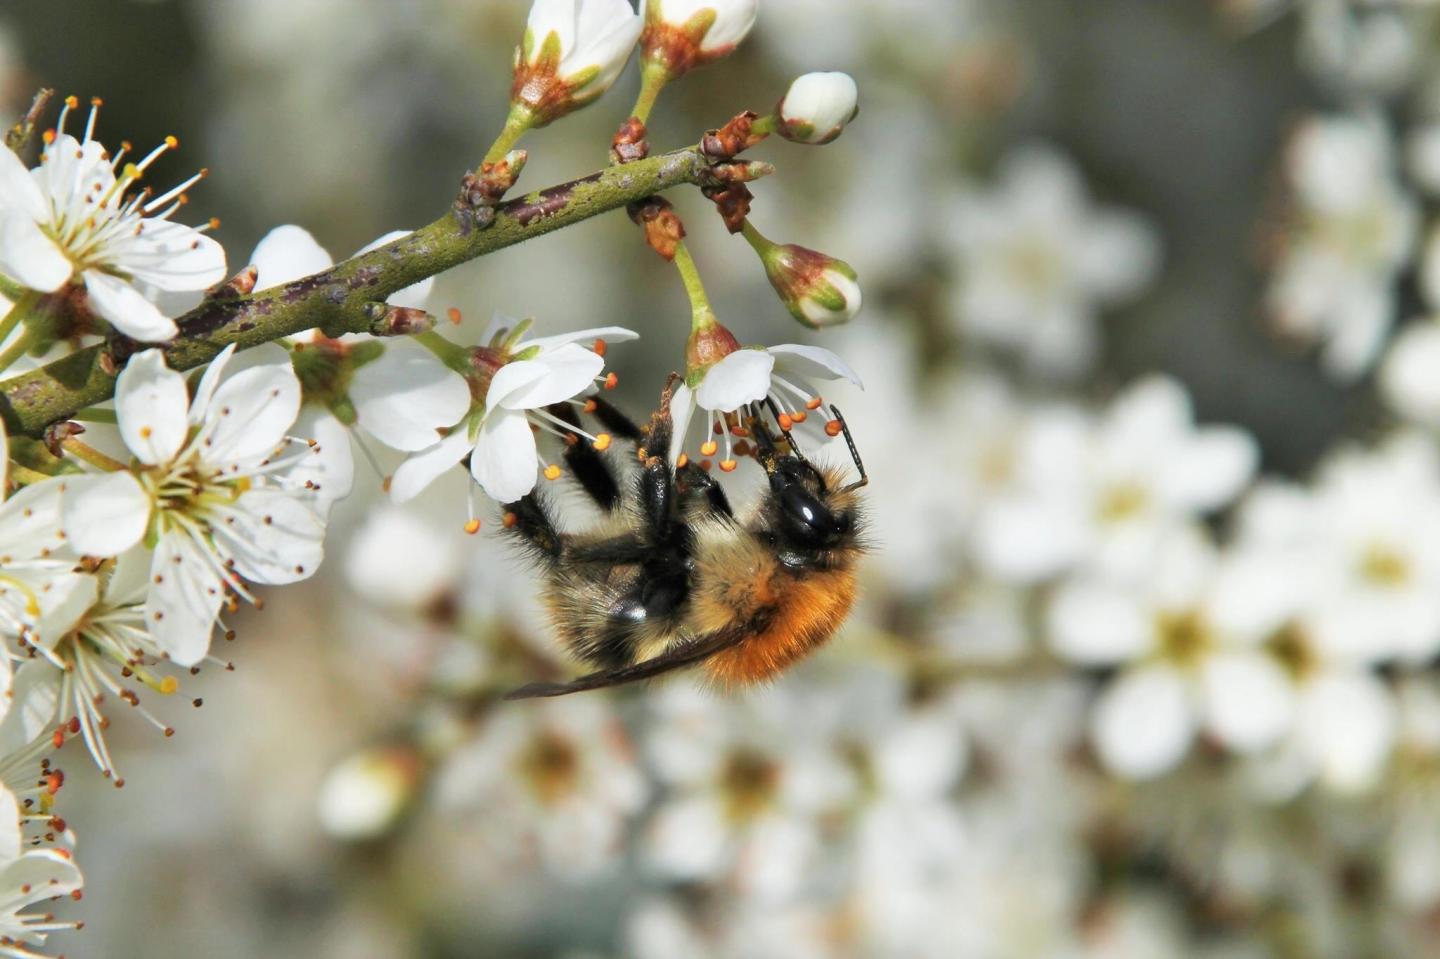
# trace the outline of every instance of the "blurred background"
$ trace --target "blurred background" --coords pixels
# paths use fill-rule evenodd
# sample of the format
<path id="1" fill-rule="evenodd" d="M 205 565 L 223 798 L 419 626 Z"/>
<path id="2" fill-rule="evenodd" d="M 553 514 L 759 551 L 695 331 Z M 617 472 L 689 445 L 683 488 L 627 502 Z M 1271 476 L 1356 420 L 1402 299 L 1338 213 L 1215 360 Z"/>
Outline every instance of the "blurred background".
<path id="1" fill-rule="evenodd" d="M 536 577 L 486 528 L 466 537 L 460 473 L 402 512 L 383 503 L 380 474 L 358 461 L 357 494 L 336 509 L 325 569 L 241 620 L 230 673 L 201 675 L 169 703 L 170 741 L 135 722 L 110 734 L 127 785 L 117 791 L 77 759 L 62 797 L 88 883 L 68 955 L 172 957 L 896 957 L 1351 957 L 1440 955 L 1440 483 L 1433 433 L 1440 419 L 1440 246 L 1427 239 L 1440 172 L 1440 7 L 1421 0 L 762 0 L 759 24 L 740 52 L 668 89 L 650 131 L 655 150 L 684 145 L 743 109 L 767 110 L 800 72 L 843 69 L 859 81 L 863 112 L 838 142 L 822 150 L 768 142 L 755 152 L 780 170 L 756 186 L 755 224 L 771 237 L 841 256 L 859 271 L 867 308 L 850 327 L 814 334 L 788 318 L 747 245 L 728 235 L 699 194 L 674 193 L 721 319 L 746 342 L 822 344 L 850 360 L 868 389 L 836 389 L 872 473 L 862 605 L 830 647 L 767 689 L 724 698 L 686 680 L 544 704 L 498 704 L 511 685 L 568 670 L 534 601 Z M 302 224 L 338 259 L 384 233 L 434 220 L 502 124 L 524 0 L 13 0 L 0 5 L 0 107 L 16 115 L 39 85 L 105 98 L 98 134 L 108 142 L 182 140 L 152 174 L 166 184 L 208 166 L 189 210 L 217 217 L 233 269 L 274 225 Z M 688 314 L 682 286 L 619 213 L 463 267 L 439 279 L 430 309 L 459 308 L 471 343 L 497 314 L 535 317 L 541 332 L 620 324 L 643 336 L 610 352 L 623 406 L 642 416 L 683 351 Z M 596 170 L 639 85 L 633 66 L 608 97 L 531 138 L 523 186 L 538 188 Z M 571 525 L 592 520 L 571 496 Z"/>

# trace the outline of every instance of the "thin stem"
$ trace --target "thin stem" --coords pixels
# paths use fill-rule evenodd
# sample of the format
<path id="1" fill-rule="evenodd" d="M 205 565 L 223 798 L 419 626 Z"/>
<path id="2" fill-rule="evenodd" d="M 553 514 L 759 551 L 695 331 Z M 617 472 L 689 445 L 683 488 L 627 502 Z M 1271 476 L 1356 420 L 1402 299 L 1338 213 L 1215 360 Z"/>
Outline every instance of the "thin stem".
<path id="1" fill-rule="evenodd" d="M 529 111 L 512 106 L 503 129 L 486 154 L 482 163 L 496 163 L 505 157 L 525 133 L 530 129 L 533 122 L 533 116 Z"/>
<path id="2" fill-rule="evenodd" d="M 780 120 L 778 116 L 772 113 L 759 117 L 752 122 L 751 129 L 752 135 L 759 136 L 768 136 L 774 133 L 778 128 Z"/>
<path id="3" fill-rule="evenodd" d="M 774 247 L 774 243 L 760 233 L 747 218 L 742 223 L 742 234 L 756 252 L 763 259 L 768 251 Z"/>
<path id="4" fill-rule="evenodd" d="M 11 308 L 0 321 L 0 343 L 6 342 L 10 337 L 22 320 L 34 310 L 39 301 L 40 295 L 34 291 L 22 290 L 15 299 Z"/>
<path id="5" fill-rule="evenodd" d="M 96 407 L 78 411 L 70 418 L 74 421 L 109 424 L 118 424 L 118 416 L 116 410 Z"/>
<path id="6" fill-rule="evenodd" d="M 413 337 L 414 341 L 424 347 L 437 357 L 448 367 L 463 374 L 471 371 L 470 351 L 463 347 L 454 343 L 432 330 L 417 334 Z"/>
<path id="7" fill-rule="evenodd" d="M 680 274 L 692 307 L 692 331 L 705 328 L 715 323 L 716 319 L 697 266 L 685 243 L 681 240 L 677 245 L 674 263 Z"/>
<path id="8" fill-rule="evenodd" d="M 112 472 L 126 470 L 127 466 L 103 453 L 72 437 L 63 441 L 62 445 L 65 450 L 84 462 L 101 469 Z"/>
<path id="9" fill-rule="evenodd" d="M 642 85 L 631 115 L 647 125 L 660 94 L 671 79 L 669 71 L 664 65 L 656 61 L 647 59 L 643 63 L 641 71 Z"/>
<path id="10" fill-rule="evenodd" d="M 369 331 L 372 323 L 366 305 L 460 264 L 573 225 L 683 184 L 701 184 L 711 179 L 711 162 L 694 146 L 617 167 L 499 204 L 487 226 L 473 215 L 448 209 L 438 220 L 380 248 L 294 282 L 241 297 L 209 299 L 177 320 L 182 334 L 163 348 L 169 368 L 184 371 L 206 364 L 232 342 L 243 350 L 318 326 L 332 336 Z M 0 381 L 0 414 L 12 435 L 41 436 L 47 426 L 112 397 L 118 369 L 138 346 L 119 336 L 104 344 L 88 347 L 47 365 Z"/>
<path id="11" fill-rule="evenodd" d="M 8 471 L 9 478 L 22 486 L 27 486 L 53 479 L 52 475 L 27 467 L 12 462 L 9 464 Z"/>
<path id="12" fill-rule="evenodd" d="M 2 373 L 24 356 L 36 340 L 32 329 L 26 328 L 17 335 L 11 345 L 0 351 L 0 373 Z"/>
<path id="13" fill-rule="evenodd" d="M 4 276 L 0 276 L 0 295 L 13 302 L 19 299 L 27 292 L 25 287 L 18 283 Z"/>

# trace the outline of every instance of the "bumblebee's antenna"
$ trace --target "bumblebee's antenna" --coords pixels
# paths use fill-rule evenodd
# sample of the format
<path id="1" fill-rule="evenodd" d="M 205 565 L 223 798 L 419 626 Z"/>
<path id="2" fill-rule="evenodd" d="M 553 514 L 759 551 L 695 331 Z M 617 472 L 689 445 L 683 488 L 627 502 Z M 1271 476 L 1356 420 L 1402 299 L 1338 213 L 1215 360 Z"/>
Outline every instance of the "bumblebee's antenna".
<path id="1" fill-rule="evenodd" d="M 775 424 L 789 445 L 791 454 L 803 462 L 808 462 L 795 440 L 790 430 L 784 426 L 781 417 L 781 413 L 772 397 L 767 396 L 765 402 L 775 420 Z"/>
<path id="2" fill-rule="evenodd" d="M 868 476 L 848 425 L 839 409 L 832 404 L 829 408 L 837 423 L 838 422 L 860 476 L 858 481 L 844 488 L 841 492 L 849 492 L 868 486 Z"/>

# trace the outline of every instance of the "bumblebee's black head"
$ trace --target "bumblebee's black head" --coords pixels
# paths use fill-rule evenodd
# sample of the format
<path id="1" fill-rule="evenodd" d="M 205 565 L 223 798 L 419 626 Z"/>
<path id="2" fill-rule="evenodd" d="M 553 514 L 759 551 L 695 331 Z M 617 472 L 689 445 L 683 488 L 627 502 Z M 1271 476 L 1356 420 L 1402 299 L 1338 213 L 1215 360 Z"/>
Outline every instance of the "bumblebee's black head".
<path id="1" fill-rule="evenodd" d="M 777 460 L 769 478 L 774 504 L 774 530 L 780 540 L 788 546 L 811 552 L 844 546 L 855 535 L 857 519 L 853 494 L 833 489 L 831 479 L 806 461 L 795 456 L 784 456 Z"/>

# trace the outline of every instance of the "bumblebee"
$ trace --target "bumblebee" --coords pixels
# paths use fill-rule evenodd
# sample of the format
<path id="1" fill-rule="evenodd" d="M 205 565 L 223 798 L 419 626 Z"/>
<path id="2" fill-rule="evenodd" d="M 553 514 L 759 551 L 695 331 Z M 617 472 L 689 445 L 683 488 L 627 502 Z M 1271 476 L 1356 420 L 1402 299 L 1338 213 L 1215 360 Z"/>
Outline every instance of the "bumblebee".
<path id="1" fill-rule="evenodd" d="M 749 516 L 737 517 L 722 486 L 694 462 L 668 460 L 673 429 L 669 404 L 678 378 L 672 375 L 649 425 L 643 430 L 608 403 L 593 399 L 587 407 L 614 436 L 635 442 L 641 468 L 631 477 L 617 477 L 597 451 L 583 443 L 569 442 L 565 456 L 574 478 L 608 517 L 595 532 L 561 533 L 546 497 L 533 493 L 506 507 L 505 525 L 543 569 L 545 601 L 555 628 L 570 651 L 595 670 L 568 683 L 534 683 L 509 693 L 508 699 L 551 697 L 644 680 L 686 667 L 700 666 L 718 686 L 733 687 L 767 680 L 827 641 L 845 620 L 855 599 L 857 564 L 864 550 L 859 492 L 869 480 L 840 410 L 830 408 L 847 442 L 860 479 L 845 485 L 841 470 L 816 468 L 801 454 L 786 424 L 772 407 L 778 435 L 763 421 L 758 406 L 746 411 L 757 459 L 768 477 L 768 488 Z M 553 410 L 579 430 L 572 408 Z"/>

